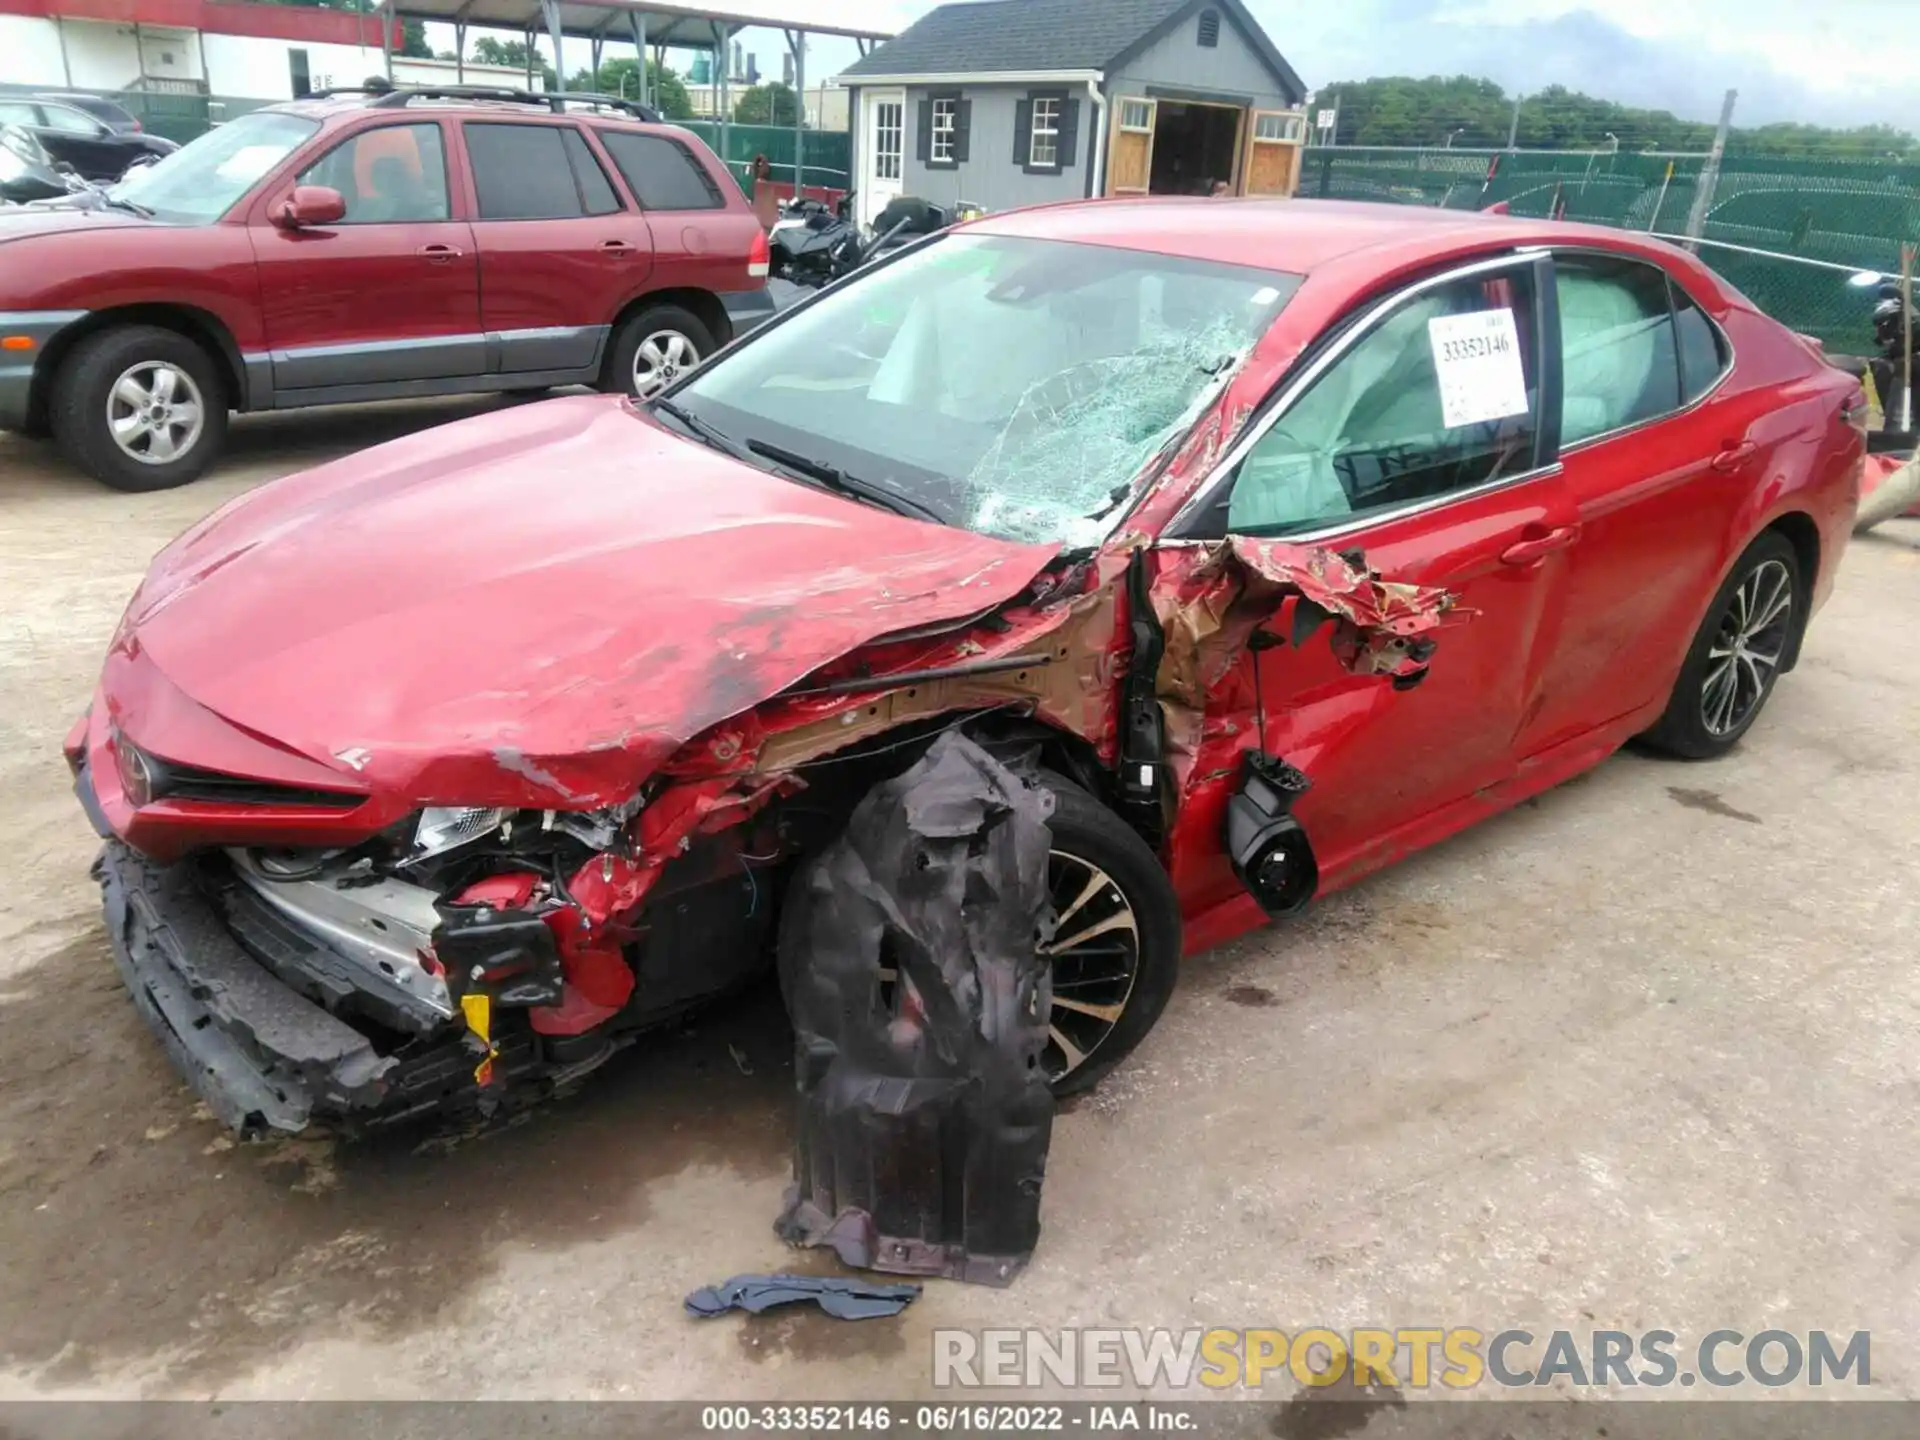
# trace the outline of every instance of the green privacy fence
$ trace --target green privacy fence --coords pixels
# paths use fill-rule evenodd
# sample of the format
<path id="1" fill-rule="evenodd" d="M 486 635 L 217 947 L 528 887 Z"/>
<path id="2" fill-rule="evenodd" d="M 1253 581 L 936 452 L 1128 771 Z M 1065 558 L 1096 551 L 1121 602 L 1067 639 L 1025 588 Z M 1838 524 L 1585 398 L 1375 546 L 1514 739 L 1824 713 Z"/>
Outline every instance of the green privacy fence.
<path id="1" fill-rule="evenodd" d="M 1701 238 L 1779 253 L 1779 257 L 1748 255 L 1715 246 L 1702 247 L 1701 257 L 1772 315 L 1840 352 L 1860 353 L 1871 344 L 1872 293 L 1847 287 L 1843 271 L 1795 261 L 1897 272 L 1901 242 L 1920 239 L 1920 165 L 1889 161 L 1804 160 L 1726 155 L 1700 232 Z M 1476 209 L 1504 200 L 1516 215 L 1546 216 L 1559 204 L 1568 219 L 1674 234 L 1685 233 L 1706 156 L 1591 152 L 1506 152 L 1323 147 L 1307 151 L 1301 195 Z"/>
<path id="2" fill-rule="evenodd" d="M 750 164 L 757 156 L 765 155 L 771 166 L 771 178 L 784 183 L 792 180 L 796 134 L 792 127 L 733 123 L 728 125 L 724 161 L 745 187 Z M 810 131 L 805 131 L 805 185 L 844 190 L 850 187 L 850 135 L 843 131 Z M 716 154 L 721 154 L 720 124 L 716 121 L 675 121 L 703 138 Z"/>

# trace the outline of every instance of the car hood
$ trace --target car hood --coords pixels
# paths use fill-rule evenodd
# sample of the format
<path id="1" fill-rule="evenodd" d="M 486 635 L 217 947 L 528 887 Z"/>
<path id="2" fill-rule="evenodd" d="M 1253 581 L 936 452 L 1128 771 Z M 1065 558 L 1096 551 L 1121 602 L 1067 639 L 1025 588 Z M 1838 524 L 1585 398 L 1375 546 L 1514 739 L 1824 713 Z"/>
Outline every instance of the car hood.
<path id="1" fill-rule="evenodd" d="M 122 624 L 102 687 L 111 708 L 116 664 L 151 664 L 183 695 L 252 737 L 305 755 L 373 790 L 408 801 L 588 808 L 621 800 L 691 736 L 784 690 L 823 664 L 889 633 L 963 620 L 1019 595 L 1056 552 L 896 516 L 766 473 L 669 432 L 616 398 L 586 397 L 525 406 L 425 432 L 260 488 L 212 515 L 160 554 Z M 193 753 L 169 753 L 165 705 L 111 712 L 132 740 L 166 759 L 222 770 L 197 728 Z"/>
<path id="2" fill-rule="evenodd" d="M 59 198 L 20 208 L 0 210 L 0 243 L 40 236 L 60 235 L 83 230 L 92 233 L 108 229 L 147 228 L 156 223 L 126 211 L 83 207 L 65 198 Z"/>

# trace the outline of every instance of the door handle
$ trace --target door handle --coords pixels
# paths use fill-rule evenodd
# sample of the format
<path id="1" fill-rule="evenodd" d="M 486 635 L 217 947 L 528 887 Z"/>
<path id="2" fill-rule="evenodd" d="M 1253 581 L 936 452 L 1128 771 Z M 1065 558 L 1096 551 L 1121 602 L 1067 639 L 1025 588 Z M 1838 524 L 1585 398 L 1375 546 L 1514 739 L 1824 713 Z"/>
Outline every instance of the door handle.
<path id="1" fill-rule="evenodd" d="M 1711 463 L 1713 469 L 1723 472 L 1731 472 L 1740 469 L 1755 453 L 1758 447 L 1754 441 L 1743 441 L 1735 444 L 1729 444 L 1714 457 Z"/>
<path id="2" fill-rule="evenodd" d="M 445 264 L 460 256 L 462 252 L 458 248 L 445 244 L 436 243 L 420 246 L 415 253 L 432 264 Z"/>
<path id="3" fill-rule="evenodd" d="M 1569 547 L 1576 542 L 1580 534 L 1580 526 L 1574 525 L 1556 528 L 1536 537 L 1519 541 L 1502 551 L 1500 557 L 1502 563 L 1512 566 L 1524 566 L 1532 564 L 1550 554 Z"/>
<path id="4" fill-rule="evenodd" d="M 617 254 L 625 254 L 632 253 L 634 247 L 628 242 L 618 239 L 610 239 L 602 242 L 599 248 L 605 252 Z"/>

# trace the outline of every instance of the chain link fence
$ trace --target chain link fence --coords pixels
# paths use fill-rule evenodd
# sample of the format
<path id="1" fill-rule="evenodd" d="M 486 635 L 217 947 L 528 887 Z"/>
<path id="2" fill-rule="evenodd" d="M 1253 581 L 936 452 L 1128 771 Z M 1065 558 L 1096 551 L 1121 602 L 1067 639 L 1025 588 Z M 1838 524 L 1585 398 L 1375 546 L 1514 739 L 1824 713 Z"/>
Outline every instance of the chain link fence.
<path id="1" fill-rule="evenodd" d="M 1920 238 L 1920 166 L 1893 161 L 1795 160 L 1728 155 L 1723 160 L 1700 233 L 1702 258 L 1770 314 L 1840 353 L 1864 353 L 1871 345 L 1872 294 L 1846 285 L 1846 274 L 1859 270 L 1898 271 L 1901 242 Z M 1564 218 L 1670 235 L 1684 233 L 1707 158 L 1704 154 L 1623 153 L 1611 151 L 1494 151 L 1451 148 L 1397 149 L 1323 146 L 1307 150 L 1299 194 L 1475 210 L 1503 201 L 1518 215 Z"/>

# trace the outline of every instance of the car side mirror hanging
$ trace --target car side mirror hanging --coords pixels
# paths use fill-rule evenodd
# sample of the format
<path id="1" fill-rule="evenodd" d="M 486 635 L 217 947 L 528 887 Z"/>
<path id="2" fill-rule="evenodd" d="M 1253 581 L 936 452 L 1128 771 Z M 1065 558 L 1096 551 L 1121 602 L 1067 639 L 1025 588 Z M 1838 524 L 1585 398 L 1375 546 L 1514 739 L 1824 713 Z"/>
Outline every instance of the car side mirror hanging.
<path id="1" fill-rule="evenodd" d="M 1285 761 L 1257 750 L 1244 752 L 1241 786 L 1227 804 L 1224 841 L 1236 876 L 1268 915 L 1277 918 L 1299 912 L 1314 895 L 1318 884 L 1317 860 L 1303 826 L 1290 813 L 1292 804 L 1311 786 L 1307 775 Z"/>

